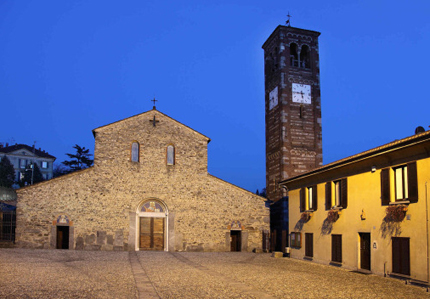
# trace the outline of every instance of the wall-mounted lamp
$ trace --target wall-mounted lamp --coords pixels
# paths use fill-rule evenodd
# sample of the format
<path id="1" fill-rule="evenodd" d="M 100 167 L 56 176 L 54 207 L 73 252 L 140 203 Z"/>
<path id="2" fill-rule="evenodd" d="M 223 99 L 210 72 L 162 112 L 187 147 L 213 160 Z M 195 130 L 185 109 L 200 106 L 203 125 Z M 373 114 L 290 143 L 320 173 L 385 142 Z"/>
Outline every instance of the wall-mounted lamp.
<path id="1" fill-rule="evenodd" d="M 376 170 L 376 166 L 372 166 L 371 171 L 373 174 Z"/>
<path id="2" fill-rule="evenodd" d="M 364 211 L 364 209 L 362 209 L 362 212 L 360 216 L 361 220 L 366 220 L 366 215 Z"/>

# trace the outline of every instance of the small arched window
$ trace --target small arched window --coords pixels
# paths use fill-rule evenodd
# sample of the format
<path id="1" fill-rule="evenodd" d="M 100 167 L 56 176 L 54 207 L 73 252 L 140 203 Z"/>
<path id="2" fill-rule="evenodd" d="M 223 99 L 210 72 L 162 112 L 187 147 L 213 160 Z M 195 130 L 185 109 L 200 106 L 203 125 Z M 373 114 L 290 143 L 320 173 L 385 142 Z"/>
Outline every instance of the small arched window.
<path id="1" fill-rule="evenodd" d="M 175 147 L 172 145 L 168 145 L 167 148 L 167 165 L 174 165 L 175 163 Z"/>
<path id="2" fill-rule="evenodd" d="M 131 161 L 134 162 L 139 162 L 139 155 L 140 147 L 139 143 L 135 141 L 135 142 L 132 143 L 131 150 Z"/>

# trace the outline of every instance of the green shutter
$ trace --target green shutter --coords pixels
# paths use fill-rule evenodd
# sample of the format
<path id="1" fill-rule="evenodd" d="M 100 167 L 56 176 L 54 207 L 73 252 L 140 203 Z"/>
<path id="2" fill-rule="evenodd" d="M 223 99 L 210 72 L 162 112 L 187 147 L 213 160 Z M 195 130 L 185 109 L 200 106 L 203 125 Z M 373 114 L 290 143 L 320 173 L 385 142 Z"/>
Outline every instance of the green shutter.
<path id="1" fill-rule="evenodd" d="M 388 168 L 386 168 L 381 170 L 381 202 L 382 206 L 387 205 L 389 205 L 390 201 L 390 179 L 389 174 L 390 176 L 390 169 Z"/>
<path id="2" fill-rule="evenodd" d="M 304 212 L 306 208 L 304 207 L 306 207 L 305 198 L 306 190 L 305 188 L 301 188 L 300 191 L 300 212 Z"/>
<path id="3" fill-rule="evenodd" d="M 325 186 L 325 208 L 326 210 L 330 210 L 331 208 L 331 182 L 327 182 Z"/>
<path id="4" fill-rule="evenodd" d="M 312 207 L 314 211 L 316 211 L 318 207 L 318 202 L 317 189 L 317 185 L 313 185 L 315 186 L 312 186 Z"/>
<path id="5" fill-rule="evenodd" d="M 347 184 L 347 180 L 346 178 L 341 180 L 341 204 L 342 208 L 346 209 L 348 204 Z"/>
<path id="6" fill-rule="evenodd" d="M 417 169 L 416 162 L 412 162 L 407 164 L 408 182 L 408 200 L 412 203 L 416 203 L 418 200 L 418 190 L 417 173 Z"/>

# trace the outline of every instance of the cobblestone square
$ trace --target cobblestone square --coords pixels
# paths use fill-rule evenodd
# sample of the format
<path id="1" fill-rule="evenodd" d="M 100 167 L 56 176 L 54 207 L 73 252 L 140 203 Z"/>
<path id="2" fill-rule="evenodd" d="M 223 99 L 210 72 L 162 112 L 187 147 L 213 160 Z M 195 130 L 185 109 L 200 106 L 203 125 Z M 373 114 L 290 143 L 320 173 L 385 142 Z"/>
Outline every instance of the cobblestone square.
<path id="1" fill-rule="evenodd" d="M 143 252 L 104 252 L 52 250 L 0 249 L 0 298 L 430 298 L 425 288 L 411 285 L 405 285 L 403 281 L 374 275 L 366 275 L 339 268 L 286 258 L 278 259 L 269 254 L 239 253 L 206 253 L 200 252 L 192 253 L 147 251 Z"/>

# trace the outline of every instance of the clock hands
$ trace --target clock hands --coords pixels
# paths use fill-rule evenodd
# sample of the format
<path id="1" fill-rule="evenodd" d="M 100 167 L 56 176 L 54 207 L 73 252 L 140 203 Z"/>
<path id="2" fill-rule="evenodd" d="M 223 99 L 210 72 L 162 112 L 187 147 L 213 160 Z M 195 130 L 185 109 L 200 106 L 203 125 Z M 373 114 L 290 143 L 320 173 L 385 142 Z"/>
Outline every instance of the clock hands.
<path id="1" fill-rule="evenodd" d="M 298 91 L 293 91 L 294 93 L 299 94 L 303 97 L 302 98 L 304 97 L 305 93 L 303 91 L 297 92 Z"/>

